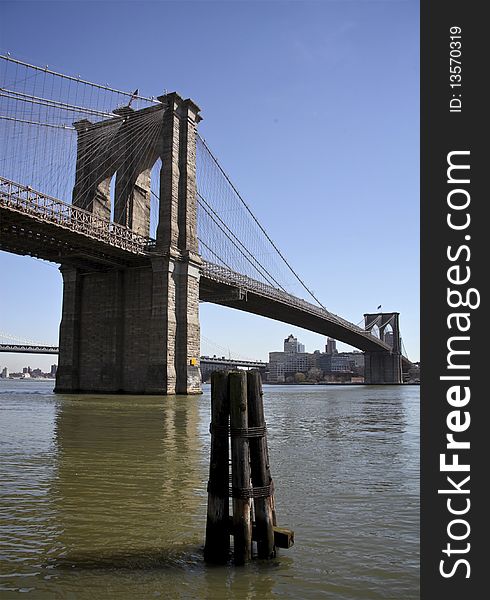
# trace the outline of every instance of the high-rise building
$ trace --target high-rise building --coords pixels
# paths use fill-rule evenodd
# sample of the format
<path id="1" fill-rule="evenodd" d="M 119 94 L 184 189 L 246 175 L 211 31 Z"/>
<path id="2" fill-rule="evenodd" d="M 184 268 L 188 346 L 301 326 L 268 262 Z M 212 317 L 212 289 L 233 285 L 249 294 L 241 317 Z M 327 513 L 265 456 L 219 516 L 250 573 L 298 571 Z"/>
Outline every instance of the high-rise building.
<path id="1" fill-rule="evenodd" d="M 9 371 L 7 367 L 4 367 L 1 372 L 0 377 L 0 378 L 5 379 L 7 379 L 9 376 Z"/>
<path id="2" fill-rule="evenodd" d="M 320 381 L 348 381 L 352 377 L 362 377 L 364 373 L 364 353 L 359 351 L 347 352 L 338 352 L 336 346 L 336 340 L 328 338 L 325 352 L 316 351 L 312 353 L 297 351 L 304 348 L 303 344 L 299 344 L 295 336 L 291 335 L 284 340 L 284 352 L 269 352 L 268 377 L 268 383 L 286 383 L 293 382 L 297 373 L 302 373 L 308 378 L 311 373 L 313 380 Z M 313 370 L 321 372 L 313 374 Z"/>
<path id="3" fill-rule="evenodd" d="M 300 343 L 291 333 L 284 341 L 284 352 L 290 354 L 303 353 L 305 352 L 305 348 L 304 344 Z"/>
<path id="4" fill-rule="evenodd" d="M 393 347 L 394 341 L 394 336 L 393 331 L 386 331 L 384 334 L 384 340 L 389 346 Z"/>
<path id="5" fill-rule="evenodd" d="M 56 375 L 57 369 L 57 365 L 55 364 L 53 365 L 51 365 L 50 376 L 55 377 Z"/>

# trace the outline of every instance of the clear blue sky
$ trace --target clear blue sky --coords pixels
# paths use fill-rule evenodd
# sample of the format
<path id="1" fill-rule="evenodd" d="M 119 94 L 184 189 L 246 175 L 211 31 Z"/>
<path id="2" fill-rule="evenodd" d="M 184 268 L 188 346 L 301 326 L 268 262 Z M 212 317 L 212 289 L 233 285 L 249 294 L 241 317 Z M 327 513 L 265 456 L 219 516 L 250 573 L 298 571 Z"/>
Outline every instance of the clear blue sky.
<path id="1" fill-rule="evenodd" d="M 158 95 L 166 89 L 194 99 L 202 108 L 201 132 L 271 237 L 328 309 L 356 323 L 381 303 L 385 311 L 400 311 L 404 344 L 412 360 L 419 360 L 419 8 L 417 0 L 214 2 L 0 2 L 0 50 L 30 62 L 130 91 L 137 88 L 145 95 Z M 29 339 L 57 343 L 61 304 L 61 276 L 54 265 L 0 252 L 0 330 Z M 291 332 L 305 343 L 307 352 L 323 348 L 326 338 L 285 324 L 212 305 L 201 305 L 202 334 L 221 346 L 251 357 L 266 359 L 268 351 L 282 350 L 282 340 Z M 27 364 L 47 368 L 53 357 L 31 357 L 0 354 L 0 365 L 15 369 Z"/>

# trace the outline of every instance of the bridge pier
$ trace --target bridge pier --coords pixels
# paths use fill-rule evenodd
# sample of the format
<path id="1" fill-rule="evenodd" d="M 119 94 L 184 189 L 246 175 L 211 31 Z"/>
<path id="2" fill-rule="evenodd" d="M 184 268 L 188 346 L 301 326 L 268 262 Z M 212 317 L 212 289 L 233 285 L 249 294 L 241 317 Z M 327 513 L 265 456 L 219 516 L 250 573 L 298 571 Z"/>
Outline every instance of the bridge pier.
<path id="1" fill-rule="evenodd" d="M 59 361 L 55 392 L 88 392 L 167 394 L 193 394 L 201 392 L 200 368 L 199 285 L 201 260 L 198 254 L 195 162 L 196 146 L 196 124 L 200 120 L 198 107 L 190 100 L 184 100 L 173 93 L 159 98 L 162 104 L 161 134 L 155 142 L 154 151 L 148 153 L 154 163 L 161 156 L 159 219 L 156 246 L 149 257 L 135 265 L 103 270 L 89 270 L 66 265 L 61 267 L 63 278 L 63 303 L 59 345 Z M 136 197 L 138 201 L 138 227 L 144 229 L 149 225 L 149 171 L 152 165 L 142 162 L 129 174 L 134 185 L 144 182 L 137 191 L 119 184 L 117 172 L 115 205 L 120 219 L 130 211 L 132 218 L 136 217 Z M 100 208 L 95 201 L 88 202 L 84 196 L 84 207 L 94 212 Z M 104 156 L 105 163 L 117 166 L 118 159 Z M 76 168 L 84 172 L 85 166 L 79 158 Z M 123 169 L 128 160 L 124 157 L 121 163 Z M 100 131 L 104 126 L 99 123 L 95 126 Z M 131 156 L 131 149 L 126 149 L 126 155 Z M 120 188 L 125 193 L 118 197 Z"/>
<path id="2" fill-rule="evenodd" d="M 158 256 L 150 266 L 102 272 L 85 272 L 76 268 L 62 267 L 63 281 L 63 306 L 59 345 L 60 349 L 56 385 L 56 392 L 85 392 L 169 394 L 191 394 L 200 392 L 199 350 L 199 329 L 192 317 L 197 313 L 199 265 Z M 197 290 L 193 298 L 187 287 Z M 186 286 L 187 279 L 194 279 L 192 285 Z"/>
<path id="3" fill-rule="evenodd" d="M 399 384 L 403 383 L 402 374 L 402 369 L 401 354 L 385 352 L 365 352 L 365 383 L 374 385 L 381 384 Z"/>

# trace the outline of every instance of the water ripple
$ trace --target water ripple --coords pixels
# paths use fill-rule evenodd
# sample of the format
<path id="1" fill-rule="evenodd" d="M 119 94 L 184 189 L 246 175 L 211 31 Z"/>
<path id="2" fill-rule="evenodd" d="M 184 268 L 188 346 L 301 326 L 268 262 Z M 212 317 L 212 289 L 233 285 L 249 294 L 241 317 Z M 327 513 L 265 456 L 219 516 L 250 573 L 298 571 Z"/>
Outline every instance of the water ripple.
<path id="1" fill-rule="evenodd" d="M 383 388 L 308 386 L 264 386 L 265 409 L 279 523 L 295 530 L 296 545 L 270 562 L 256 561 L 242 569 L 205 566 L 202 554 L 206 513 L 209 448 L 209 387 L 202 397 L 177 398 L 97 396 L 54 396 L 46 384 L 8 383 L 7 389 L 0 388 L 0 591 L 23 592 L 40 599 L 161 597 L 175 599 L 286 598 L 345 600 L 390 599 L 412 600 L 419 597 L 418 542 L 418 388 L 407 386 Z"/>

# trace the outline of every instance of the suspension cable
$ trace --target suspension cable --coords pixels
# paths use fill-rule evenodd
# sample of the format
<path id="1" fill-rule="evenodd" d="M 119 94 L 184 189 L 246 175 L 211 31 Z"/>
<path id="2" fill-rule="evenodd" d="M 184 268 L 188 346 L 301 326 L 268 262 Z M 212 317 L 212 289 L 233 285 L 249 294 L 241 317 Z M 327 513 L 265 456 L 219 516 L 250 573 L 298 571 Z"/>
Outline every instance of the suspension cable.
<path id="1" fill-rule="evenodd" d="M 58 129 L 62 129 L 70 131 L 75 131 L 75 127 L 67 125 L 56 124 L 50 123 L 45 123 L 37 121 L 34 121 L 1 115 L 0 116 L 0 120 L 12 121 L 20 123 L 33 125 L 45 127 L 49 127 Z"/>
<path id="2" fill-rule="evenodd" d="M 19 92 L 14 90 L 9 90 L 5 88 L 0 88 L 0 97 L 7 97 L 5 98 L 36 104 L 50 108 L 56 108 L 61 110 L 74 112 L 109 118 L 123 118 L 120 116 L 112 113 L 104 112 L 85 107 L 77 106 L 55 100 L 53 100 Z"/>
<path id="3" fill-rule="evenodd" d="M 197 135 L 200 140 L 224 177 L 244 206 L 253 219 L 274 249 L 301 285 L 308 293 L 323 309 L 327 310 L 325 307 L 297 274 L 263 227 L 253 213 L 250 208 L 219 163 L 217 159 L 211 151 L 204 139 L 203 139 L 198 132 Z"/>
<path id="4" fill-rule="evenodd" d="M 155 97 L 146 97 L 138 94 L 134 94 L 116 89 L 106 85 L 99 84 L 81 79 L 80 77 L 76 77 L 64 74 L 48 69 L 48 67 L 41 67 L 13 58 L 9 54 L 5 55 L 0 55 L 0 58 L 29 68 L 62 78 L 90 86 L 96 88 L 105 90 L 137 99 L 155 103 L 160 103 Z"/>

